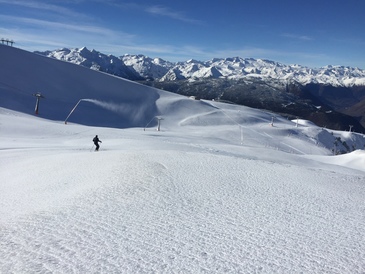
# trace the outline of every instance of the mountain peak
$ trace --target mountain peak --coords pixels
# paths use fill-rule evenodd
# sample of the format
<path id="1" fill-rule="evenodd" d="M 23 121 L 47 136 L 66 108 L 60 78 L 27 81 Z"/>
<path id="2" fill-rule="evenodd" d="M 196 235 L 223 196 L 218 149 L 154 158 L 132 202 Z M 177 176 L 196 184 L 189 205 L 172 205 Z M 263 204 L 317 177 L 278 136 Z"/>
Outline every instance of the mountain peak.
<path id="1" fill-rule="evenodd" d="M 89 53 L 90 51 L 86 48 L 88 47 L 83 47 L 79 49 L 78 52 L 81 53 Z"/>

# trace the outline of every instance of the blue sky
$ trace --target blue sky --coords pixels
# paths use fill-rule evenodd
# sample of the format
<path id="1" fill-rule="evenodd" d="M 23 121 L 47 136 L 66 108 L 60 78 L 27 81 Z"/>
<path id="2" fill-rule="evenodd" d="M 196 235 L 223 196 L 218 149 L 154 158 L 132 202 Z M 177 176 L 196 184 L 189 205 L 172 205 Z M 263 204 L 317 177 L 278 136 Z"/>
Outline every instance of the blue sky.
<path id="1" fill-rule="evenodd" d="M 70 48 L 79 48 L 84 46 L 108 54 L 119 56 L 126 54 L 142 54 L 152 57 L 160 57 L 169 61 L 185 61 L 191 59 L 205 61 L 213 58 L 238 57 L 263 58 L 287 64 L 298 64 L 311 67 L 319 67 L 327 65 L 340 65 L 365 68 L 365 0 L 254 0 L 229 0 L 225 1 L 199 0 L 187 0 L 183 1 L 167 0 L 156 1 L 152 0 L 127 1 L 109 0 L 0 0 L 0 37 L 15 40 L 14 46 L 31 51 L 53 50 L 65 47 Z"/>

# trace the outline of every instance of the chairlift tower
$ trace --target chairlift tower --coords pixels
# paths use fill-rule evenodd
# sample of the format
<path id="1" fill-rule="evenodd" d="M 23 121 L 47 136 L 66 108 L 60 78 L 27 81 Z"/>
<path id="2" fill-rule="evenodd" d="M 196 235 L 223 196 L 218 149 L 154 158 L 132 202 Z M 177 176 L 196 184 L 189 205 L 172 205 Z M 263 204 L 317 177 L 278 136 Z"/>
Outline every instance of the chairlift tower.
<path id="1" fill-rule="evenodd" d="M 36 97 L 36 99 L 35 114 L 38 115 L 39 109 L 39 103 L 41 98 L 46 98 L 39 92 L 36 93 L 32 95 Z"/>
<path id="2" fill-rule="evenodd" d="M 5 44 L 8 45 L 10 44 L 10 46 L 14 46 L 13 45 L 15 42 L 12 40 L 1 38 L 1 43 L 3 44 L 7 43 Z"/>

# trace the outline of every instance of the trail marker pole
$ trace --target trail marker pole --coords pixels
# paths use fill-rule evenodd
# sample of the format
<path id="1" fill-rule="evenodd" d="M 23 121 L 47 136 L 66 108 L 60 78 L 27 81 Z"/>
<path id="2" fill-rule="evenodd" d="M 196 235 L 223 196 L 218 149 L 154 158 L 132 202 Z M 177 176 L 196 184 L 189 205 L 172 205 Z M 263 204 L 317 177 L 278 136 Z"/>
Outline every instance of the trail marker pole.
<path id="1" fill-rule="evenodd" d="M 240 126 L 241 140 L 241 145 L 243 145 L 243 131 L 242 126 Z"/>

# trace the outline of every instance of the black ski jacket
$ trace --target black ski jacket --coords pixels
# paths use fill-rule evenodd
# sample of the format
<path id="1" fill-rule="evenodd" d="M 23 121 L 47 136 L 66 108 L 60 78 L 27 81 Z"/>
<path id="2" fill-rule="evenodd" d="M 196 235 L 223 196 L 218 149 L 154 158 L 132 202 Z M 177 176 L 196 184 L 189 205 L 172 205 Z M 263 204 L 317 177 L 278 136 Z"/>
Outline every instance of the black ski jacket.
<path id="1" fill-rule="evenodd" d="M 98 144 L 98 142 L 101 142 L 98 137 L 94 137 L 93 142 L 95 143 L 93 144 Z"/>

